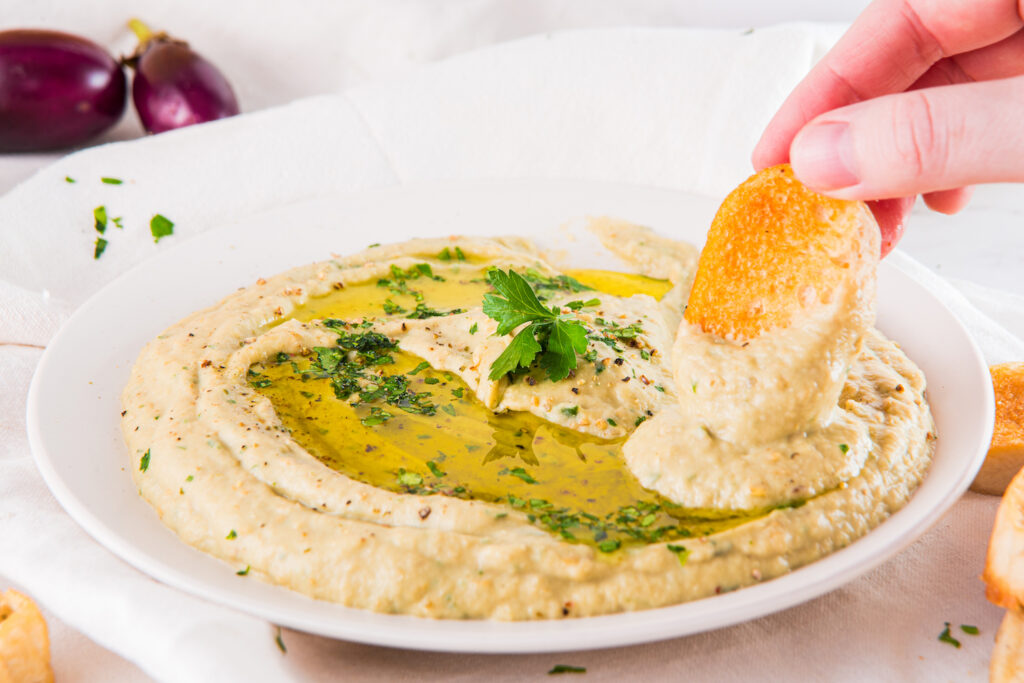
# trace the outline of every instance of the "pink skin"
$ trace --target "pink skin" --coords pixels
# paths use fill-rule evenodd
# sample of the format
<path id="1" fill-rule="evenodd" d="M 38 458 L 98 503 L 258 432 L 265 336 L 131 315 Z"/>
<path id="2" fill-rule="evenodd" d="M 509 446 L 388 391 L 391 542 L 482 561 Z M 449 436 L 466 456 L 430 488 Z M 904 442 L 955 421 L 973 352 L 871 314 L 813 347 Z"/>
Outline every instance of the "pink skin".
<path id="1" fill-rule="evenodd" d="M 919 193 L 931 210 L 949 214 L 962 210 L 971 197 L 971 185 L 982 182 L 1024 182 L 1024 129 L 1018 121 L 1024 106 L 1024 1 L 1006 0 L 874 0 L 840 40 L 791 93 L 766 128 L 753 154 L 753 165 L 759 170 L 782 162 L 792 163 L 796 175 L 811 188 L 837 198 L 868 200 L 882 231 L 882 255 L 889 253 L 902 235 L 905 221 Z"/>

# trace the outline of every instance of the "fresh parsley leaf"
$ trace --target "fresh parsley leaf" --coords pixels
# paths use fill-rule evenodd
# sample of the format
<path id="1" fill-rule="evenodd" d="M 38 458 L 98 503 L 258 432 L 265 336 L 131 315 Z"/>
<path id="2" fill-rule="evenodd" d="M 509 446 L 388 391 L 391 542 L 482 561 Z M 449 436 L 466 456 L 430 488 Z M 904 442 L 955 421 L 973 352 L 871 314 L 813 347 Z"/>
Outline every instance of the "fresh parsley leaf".
<path id="1" fill-rule="evenodd" d="M 66 176 L 65 178 L 65 182 L 72 184 L 76 182 L 75 179 L 71 178 L 70 176 Z"/>
<path id="2" fill-rule="evenodd" d="M 537 482 L 523 467 L 517 467 L 510 470 L 509 474 L 518 478 L 529 484 L 536 484 Z"/>
<path id="3" fill-rule="evenodd" d="M 232 529 L 230 531 L 225 538 L 228 540 L 233 540 L 237 538 L 237 534 L 236 530 Z"/>
<path id="4" fill-rule="evenodd" d="M 558 321 L 553 325 L 547 340 L 547 352 L 541 357 L 540 362 L 541 367 L 546 370 L 552 381 L 559 381 L 567 377 L 570 371 L 577 366 L 576 355 L 586 353 L 588 342 L 586 327 L 577 322 L 568 322 Z"/>
<path id="5" fill-rule="evenodd" d="M 849 446 L 846 444 L 839 444 L 839 448 L 842 453 L 845 454 L 849 451 Z"/>
<path id="6" fill-rule="evenodd" d="M 521 367 L 525 368 L 530 366 L 542 349 L 535 337 L 534 328 L 530 326 L 523 329 L 514 337 L 512 341 L 493 363 L 489 375 L 489 379 L 496 380 Z"/>
<path id="7" fill-rule="evenodd" d="M 123 181 L 121 179 L 110 177 L 102 177 L 101 180 L 104 184 L 119 185 L 123 184 Z"/>
<path id="8" fill-rule="evenodd" d="M 500 295 L 488 294 L 484 295 L 483 312 L 499 323 L 496 334 L 500 336 L 507 335 L 522 324 L 539 320 L 553 320 L 558 317 L 541 303 L 528 283 L 518 274 L 511 270 L 507 272 L 495 268 L 488 271 L 488 281 Z"/>
<path id="9" fill-rule="evenodd" d="M 97 237 L 94 248 L 94 259 L 99 259 L 104 252 L 108 244 L 107 240 L 101 237 Z"/>
<path id="10" fill-rule="evenodd" d="M 446 472 L 440 469 L 440 467 L 433 461 L 428 461 L 427 466 L 435 477 L 440 478 L 445 476 Z"/>
<path id="11" fill-rule="evenodd" d="M 979 635 L 980 631 L 977 626 L 961 624 L 960 629 L 965 633 L 971 635 Z"/>
<path id="12" fill-rule="evenodd" d="M 173 234 L 174 223 L 163 215 L 159 214 L 155 214 L 152 218 L 150 224 L 151 233 L 154 239 L 154 242 L 158 242 L 162 238 Z"/>
<path id="13" fill-rule="evenodd" d="M 559 315 L 557 308 L 549 309 L 540 301 L 527 280 L 512 270 L 506 272 L 496 268 L 488 271 L 488 280 L 497 293 L 484 295 L 483 312 L 499 323 L 495 334 L 500 336 L 508 334 L 522 325 L 527 324 L 493 363 L 489 376 L 494 381 L 520 368 L 528 368 L 536 359 L 552 381 L 563 380 L 577 365 L 576 355 L 585 353 L 588 345 L 587 329 L 579 322 Z"/>
<path id="14" fill-rule="evenodd" d="M 478 330 L 478 323 L 474 322 L 470 327 L 469 330 L 469 334 L 474 335 L 475 335 Z"/>
<path id="15" fill-rule="evenodd" d="M 147 471 L 150 463 L 151 452 L 148 448 L 141 458 L 140 463 L 140 471 L 144 472 Z"/>
<path id="16" fill-rule="evenodd" d="M 244 569 L 237 571 L 236 570 L 236 575 L 241 576 L 246 576 L 249 572 L 251 567 L 247 565 Z"/>

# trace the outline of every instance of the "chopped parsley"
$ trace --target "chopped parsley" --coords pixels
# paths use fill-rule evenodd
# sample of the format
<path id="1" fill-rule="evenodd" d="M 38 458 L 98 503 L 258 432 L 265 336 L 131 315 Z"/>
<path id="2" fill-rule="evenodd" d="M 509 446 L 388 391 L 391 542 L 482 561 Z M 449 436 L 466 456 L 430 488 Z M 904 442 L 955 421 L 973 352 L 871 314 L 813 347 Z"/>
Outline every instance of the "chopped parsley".
<path id="1" fill-rule="evenodd" d="M 399 470 L 397 477 L 397 481 L 400 485 L 408 487 L 416 487 L 423 484 L 423 476 L 417 473 L 406 471 L 404 468 Z"/>
<path id="2" fill-rule="evenodd" d="M 971 635 L 979 635 L 980 631 L 977 626 L 961 624 L 960 629 L 965 633 Z"/>
<path id="3" fill-rule="evenodd" d="M 236 575 L 241 576 L 245 576 L 248 574 L 250 570 L 250 566 L 247 565 L 245 568 L 236 572 Z"/>
<path id="4" fill-rule="evenodd" d="M 233 540 L 237 538 L 237 534 L 236 530 L 232 529 L 230 531 L 225 538 L 227 539 L 225 540 Z"/>
<path id="5" fill-rule="evenodd" d="M 93 209 L 94 223 L 95 230 L 102 235 L 106 231 L 108 220 L 107 214 L 105 206 L 101 205 Z"/>
<path id="6" fill-rule="evenodd" d="M 163 215 L 159 214 L 155 214 L 150 221 L 150 230 L 155 242 L 159 242 L 162 238 L 173 234 L 174 223 Z"/>
<path id="7" fill-rule="evenodd" d="M 65 182 L 69 183 L 69 184 L 77 182 L 72 178 L 70 176 L 66 176 L 65 178 Z"/>
<path id="8" fill-rule="evenodd" d="M 379 278 L 376 286 L 388 288 L 394 294 L 413 296 L 418 303 L 424 299 L 422 292 L 412 289 L 408 286 L 409 281 L 425 278 L 437 281 L 444 281 L 444 278 L 433 273 L 431 266 L 427 263 L 418 263 L 404 270 L 393 264 L 390 267 L 390 278 Z"/>
<path id="9" fill-rule="evenodd" d="M 677 557 L 681 565 L 685 565 L 688 559 L 690 552 L 688 549 L 681 545 L 667 544 L 666 547 L 669 551 L 673 552 Z"/>
<path id="10" fill-rule="evenodd" d="M 453 250 L 446 246 L 437 256 L 438 259 L 442 261 L 451 261 L 453 257 Z M 454 249 L 454 258 L 460 261 L 466 261 L 466 255 L 457 245 Z"/>
<path id="11" fill-rule="evenodd" d="M 140 471 L 144 472 L 147 471 L 150 463 L 151 452 L 148 448 L 141 458 L 140 463 Z"/>
<path id="12" fill-rule="evenodd" d="M 548 675 L 564 674 L 569 673 L 586 673 L 586 668 L 570 665 L 558 664 L 548 671 Z"/>
<path id="13" fill-rule="evenodd" d="M 957 648 L 961 648 L 961 642 L 952 636 L 950 632 L 950 622 L 945 622 L 943 630 L 938 637 L 939 642 L 947 643 Z"/>
<path id="14" fill-rule="evenodd" d="M 610 418 L 605 418 L 609 426 L 616 427 L 617 423 L 613 418 L 609 417 Z"/>
<path id="15" fill-rule="evenodd" d="M 572 417 L 578 415 L 579 407 L 574 405 L 575 406 L 561 408 L 561 413 L 568 417 Z"/>
<path id="16" fill-rule="evenodd" d="M 444 477 L 447 473 L 438 466 L 435 461 L 432 460 L 427 462 L 427 466 L 431 472 L 434 476 L 439 478 Z"/>
<path id="17" fill-rule="evenodd" d="M 407 374 L 413 375 L 418 374 L 420 371 L 428 369 L 431 367 L 429 363 L 425 361 L 423 361 L 416 366 L 413 370 L 412 370 Z"/>
<path id="18" fill-rule="evenodd" d="M 95 242 L 94 249 L 94 259 L 99 259 L 104 252 L 108 244 L 108 241 L 102 237 L 97 237 Z"/>
<path id="19" fill-rule="evenodd" d="M 537 484 L 537 482 L 523 467 L 517 467 L 508 471 L 508 474 L 516 477 L 529 484 Z"/>
<path id="20" fill-rule="evenodd" d="M 282 653 L 287 653 L 287 650 L 283 641 L 281 628 L 279 625 L 276 629 L 275 641 Z"/>
<path id="21" fill-rule="evenodd" d="M 112 185 L 120 185 L 124 183 L 121 179 L 110 177 L 102 177 L 101 180 L 102 183 Z"/>
<path id="22" fill-rule="evenodd" d="M 849 447 L 847 444 L 843 443 L 838 446 L 840 451 L 844 454 L 845 454 L 849 451 Z"/>
<path id="23" fill-rule="evenodd" d="M 584 285 L 570 276 L 561 274 L 550 277 L 543 275 L 533 268 L 525 270 L 523 277 L 533 288 L 539 298 L 546 299 L 555 292 L 564 291 L 575 293 L 586 291 L 593 291 L 591 287 Z"/>
<path id="24" fill-rule="evenodd" d="M 488 271 L 488 280 L 497 293 L 484 295 L 483 312 L 499 323 L 496 332 L 498 336 L 508 335 L 518 327 L 526 324 L 493 363 L 489 375 L 490 379 L 497 380 L 507 375 L 530 367 L 536 360 L 552 381 L 562 381 L 577 365 L 577 355 L 587 351 L 587 329 L 579 321 L 560 314 L 557 307 L 549 309 L 543 305 L 527 280 L 512 270 L 506 272 L 495 268 Z"/>

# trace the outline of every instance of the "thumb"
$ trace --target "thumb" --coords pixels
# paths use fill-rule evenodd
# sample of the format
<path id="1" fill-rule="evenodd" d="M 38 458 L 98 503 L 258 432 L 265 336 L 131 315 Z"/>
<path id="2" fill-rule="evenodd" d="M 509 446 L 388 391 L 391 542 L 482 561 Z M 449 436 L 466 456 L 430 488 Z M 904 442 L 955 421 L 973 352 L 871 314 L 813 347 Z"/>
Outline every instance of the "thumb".
<path id="1" fill-rule="evenodd" d="M 988 182 L 1024 181 L 1024 130 L 1018 115 L 1024 108 L 1024 76 L 1006 79 L 916 90 L 869 100 L 828 112 L 811 121 L 794 137 L 789 156 L 796 176 L 812 189 L 839 198 L 863 200 L 910 196 Z"/>

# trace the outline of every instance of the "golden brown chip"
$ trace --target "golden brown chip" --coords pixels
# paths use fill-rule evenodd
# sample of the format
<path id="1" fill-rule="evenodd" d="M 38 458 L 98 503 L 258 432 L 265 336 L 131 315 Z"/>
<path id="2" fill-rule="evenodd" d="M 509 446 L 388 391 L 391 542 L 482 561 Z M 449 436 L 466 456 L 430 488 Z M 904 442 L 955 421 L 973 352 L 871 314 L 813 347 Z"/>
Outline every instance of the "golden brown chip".
<path id="1" fill-rule="evenodd" d="M 52 683 L 53 677 L 50 661 L 48 631 L 42 615 L 36 606 L 28 597 L 14 590 L 8 590 L 0 596 L 0 683 Z"/>
<path id="2" fill-rule="evenodd" d="M 1011 610 L 1006 613 L 997 633 L 989 669 L 989 679 L 991 683 L 1024 683 L 1024 615 Z"/>
<path id="3" fill-rule="evenodd" d="M 985 569 L 982 577 L 986 584 L 986 597 L 995 604 L 1008 609 L 1024 610 L 1024 470 L 1021 470 L 1011 481 L 998 508 L 987 555 Z"/>
<path id="4" fill-rule="evenodd" d="M 855 287 L 872 276 L 879 257 L 880 234 L 873 216 L 865 203 L 828 198 L 810 190 L 797 180 L 788 164 L 768 168 L 750 177 L 727 196 L 714 218 L 701 256 L 685 314 L 686 320 L 701 327 L 706 332 L 730 339 L 751 339 L 772 328 L 785 327 L 806 312 L 831 301 L 840 289 L 852 283 Z"/>
<path id="5" fill-rule="evenodd" d="M 1024 362 L 997 364 L 990 368 L 995 394 L 995 421 L 991 445 L 985 460 L 971 487 L 974 491 L 996 495 L 1002 495 L 1010 481 L 1024 465 Z"/>

